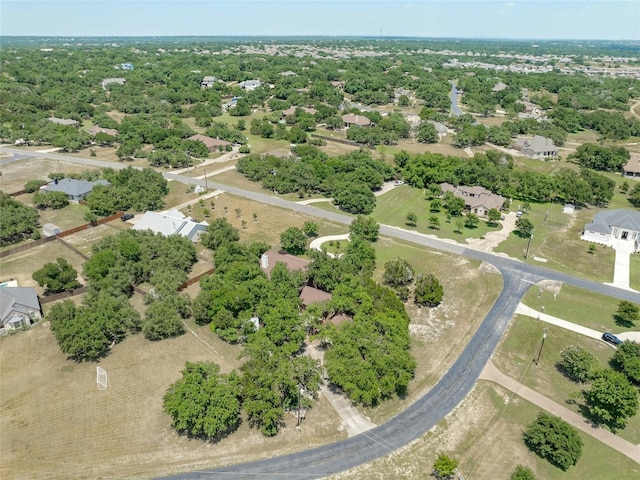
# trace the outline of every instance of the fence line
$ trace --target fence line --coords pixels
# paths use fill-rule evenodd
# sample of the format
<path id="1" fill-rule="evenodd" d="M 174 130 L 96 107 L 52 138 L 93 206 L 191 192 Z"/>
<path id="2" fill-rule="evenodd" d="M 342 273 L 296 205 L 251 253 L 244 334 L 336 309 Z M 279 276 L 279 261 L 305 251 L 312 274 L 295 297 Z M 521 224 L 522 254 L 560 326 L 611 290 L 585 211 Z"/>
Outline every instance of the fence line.
<path id="1" fill-rule="evenodd" d="M 200 280 L 203 276 L 208 275 L 213 273 L 215 269 L 212 268 L 188 280 L 178 287 L 178 290 L 181 291 L 194 284 Z"/>
<path id="2" fill-rule="evenodd" d="M 0 258 L 4 258 L 36 247 L 59 238 L 63 237 L 85 230 L 94 226 L 103 224 L 119 218 L 124 212 L 118 212 L 108 217 L 102 218 L 93 223 L 84 224 L 64 231 L 54 236 L 44 237 L 29 243 L 22 245 L 0 252 Z M 85 255 L 81 254 L 86 259 Z"/>
<path id="3" fill-rule="evenodd" d="M 83 286 L 85 287 L 80 287 L 72 290 L 50 295 L 39 297 L 41 304 L 46 304 L 58 300 L 88 292 L 88 286 Z"/>

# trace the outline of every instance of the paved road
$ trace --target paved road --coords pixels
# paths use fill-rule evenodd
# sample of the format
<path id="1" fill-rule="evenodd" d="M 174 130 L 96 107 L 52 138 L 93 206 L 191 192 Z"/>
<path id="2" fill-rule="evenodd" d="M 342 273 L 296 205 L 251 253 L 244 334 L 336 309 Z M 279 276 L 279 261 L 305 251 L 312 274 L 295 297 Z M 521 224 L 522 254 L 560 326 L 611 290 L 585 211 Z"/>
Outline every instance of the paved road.
<path id="1" fill-rule="evenodd" d="M 438 423 L 470 392 L 502 336 L 522 297 L 531 284 L 544 279 L 554 280 L 639 303 L 640 293 L 621 289 L 499 256 L 470 249 L 453 242 L 448 242 L 391 226 L 380 225 L 380 234 L 435 249 L 464 256 L 493 264 L 503 275 L 503 289 L 487 316 L 460 356 L 433 388 L 406 410 L 386 423 L 354 437 L 306 451 L 251 463 L 169 477 L 176 479 L 252 479 L 319 478 L 340 472 L 375 459 L 397 449 L 418 438 Z M 264 203 L 323 218 L 340 224 L 349 225 L 354 217 L 339 213 L 326 211 L 309 205 L 303 205 L 264 193 L 249 191 L 208 181 L 209 187 Z M 89 165 L 116 168 L 113 163 L 56 154 L 39 154 L 34 152 L 33 157 L 45 157 Z M 204 181 L 165 172 L 164 177 L 188 184 L 205 186 Z"/>

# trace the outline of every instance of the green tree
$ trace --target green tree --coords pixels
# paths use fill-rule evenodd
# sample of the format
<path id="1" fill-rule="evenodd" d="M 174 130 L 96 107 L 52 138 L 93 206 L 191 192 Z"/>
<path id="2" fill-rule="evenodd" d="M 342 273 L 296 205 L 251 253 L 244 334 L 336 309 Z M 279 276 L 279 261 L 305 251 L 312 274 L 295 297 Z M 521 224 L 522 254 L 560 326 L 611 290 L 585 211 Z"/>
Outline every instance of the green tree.
<path id="1" fill-rule="evenodd" d="M 224 216 L 216 219 L 207 227 L 207 231 L 202 234 L 200 238 L 203 245 L 209 249 L 216 250 L 227 244 L 238 241 L 240 237 L 238 230 L 229 223 Z"/>
<path id="2" fill-rule="evenodd" d="M 636 184 L 633 188 L 629 194 L 628 199 L 629 203 L 633 206 L 637 208 L 640 208 L 640 184 Z"/>
<path id="3" fill-rule="evenodd" d="M 612 365 L 618 370 L 625 374 L 630 381 L 637 385 L 640 385 L 640 343 L 629 341 L 625 341 L 618 348 L 612 359 Z"/>
<path id="4" fill-rule="evenodd" d="M 487 213 L 488 223 L 491 225 L 495 226 L 501 218 L 501 214 L 499 210 L 495 208 L 491 208 Z"/>
<path id="5" fill-rule="evenodd" d="M 166 295 L 163 295 L 162 298 L 153 300 L 147 308 L 145 312 L 145 317 L 142 323 L 142 332 L 147 339 L 155 341 L 167 338 L 175 337 L 181 335 L 185 332 L 183 321 L 190 313 L 188 306 L 188 301 L 186 297 L 174 293 Z"/>
<path id="6" fill-rule="evenodd" d="M 440 212 L 442 208 L 442 202 L 439 198 L 434 198 L 430 203 L 430 211 L 434 213 Z"/>
<path id="7" fill-rule="evenodd" d="M 317 222 L 311 221 L 305 221 L 302 228 L 303 232 L 309 237 L 315 237 L 318 235 L 319 229 Z"/>
<path id="8" fill-rule="evenodd" d="M 435 477 L 439 479 L 449 479 L 453 478 L 456 469 L 458 465 L 458 460 L 448 456 L 444 453 L 440 453 L 436 459 L 433 465 L 433 472 Z"/>
<path id="9" fill-rule="evenodd" d="M 607 425 L 613 432 L 626 426 L 628 418 L 636 414 L 638 407 L 638 392 L 623 373 L 613 371 L 608 368 L 595 373 L 590 390 L 585 393 L 589 412 L 597 422 Z"/>
<path id="10" fill-rule="evenodd" d="M 577 431 L 566 422 L 559 418 L 541 411 L 535 421 L 529 425 L 523 435 L 525 443 L 529 449 L 559 468 L 566 471 L 571 466 L 576 464 L 582 453 L 582 449 L 583 443 Z"/>
<path id="11" fill-rule="evenodd" d="M 33 202 L 36 207 L 41 209 L 45 209 L 49 207 L 53 209 L 59 209 L 63 208 L 69 204 L 69 200 L 67 194 L 63 192 L 59 191 L 53 191 L 49 192 L 41 190 L 39 190 L 33 193 Z"/>
<path id="12" fill-rule="evenodd" d="M 306 250 L 307 237 L 301 229 L 296 227 L 289 227 L 280 235 L 280 241 L 282 249 L 291 254 L 296 255 L 302 255 Z"/>
<path id="13" fill-rule="evenodd" d="M 433 144 L 439 142 L 439 136 L 437 131 L 435 127 L 432 123 L 428 122 L 422 122 L 417 132 L 416 136 L 416 140 L 421 143 L 426 143 Z"/>
<path id="14" fill-rule="evenodd" d="M 45 288 L 45 293 L 48 294 L 58 293 L 67 290 L 73 290 L 81 285 L 77 280 L 77 271 L 68 263 L 66 259 L 59 257 L 55 263 L 47 263 L 40 269 L 34 272 L 32 277 L 40 286 Z"/>
<path id="15" fill-rule="evenodd" d="M 536 480 L 533 471 L 528 467 L 521 465 L 517 465 L 510 477 L 510 480 Z"/>
<path id="16" fill-rule="evenodd" d="M 356 181 L 350 184 L 343 184 L 337 188 L 333 195 L 334 202 L 343 210 L 349 213 L 356 214 L 360 214 L 369 215 L 373 210 L 376 203 L 375 197 L 368 185 L 361 181 Z"/>
<path id="17" fill-rule="evenodd" d="M 24 188 L 27 193 L 32 193 L 37 191 L 41 188 L 40 187 L 47 184 L 47 182 L 43 180 L 30 180 L 25 183 Z"/>
<path id="18" fill-rule="evenodd" d="M 615 315 L 615 319 L 617 324 L 627 328 L 633 327 L 640 318 L 640 308 L 635 304 L 629 301 L 625 300 L 621 300 L 618 305 L 618 308 Z"/>
<path id="19" fill-rule="evenodd" d="M 433 215 L 429 217 L 429 221 L 430 227 L 431 229 L 438 230 L 440 226 L 440 220 L 438 216 L 437 215 Z"/>
<path id="20" fill-rule="evenodd" d="M 532 236 L 534 227 L 533 223 L 530 220 L 523 217 L 520 217 L 515 223 L 517 235 L 523 238 L 529 238 Z"/>
<path id="21" fill-rule="evenodd" d="M 436 307 L 441 303 L 444 292 L 442 285 L 436 277 L 430 274 L 426 275 L 420 275 L 417 280 L 414 292 L 415 302 L 420 305 L 425 305 L 431 307 Z"/>
<path id="22" fill-rule="evenodd" d="M 470 212 L 465 215 L 464 226 L 467 228 L 472 229 L 477 228 L 477 227 L 479 223 L 479 219 L 477 215 L 471 212 Z"/>
<path id="23" fill-rule="evenodd" d="M 465 206 L 465 202 L 462 198 L 451 195 L 446 195 L 445 200 L 444 207 L 450 216 L 460 216 L 464 210 Z"/>
<path id="24" fill-rule="evenodd" d="M 383 282 L 388 285 L 394 287 L 404 286 L 409 284 L 413 281 L 415 273 L 413 267 L 404 259 L 403 259 L 397 257 L 384 264 Z"/>
<path id="25" fill-rule="evenodd" d="M 417 218 L 417 214 L 416 216 L 415 212 L 408 212 L 406 216 L 406 224 L 412 226 L 416 226 Z"/>
<path id="26" fill-rule="evenodd" d="M 226 375 L 219 373 L 219 368 L 216 364 L 209 362 L 187 362 L 181 378 L 169 387 L 163 398 L 163 407 L 166 413 L 172 417 L 174 428 L 179 432 L 198 438 L 216 441 L 236 430 L 240 424 L 241 392 L 240 378 L 234 373 Z"/>
<path id="27" fill-rule="evenodd" d="M 567 377 L 576 382 L 581 383 L 585 383 L 590 381 L 594 372 L 598 367 L 598 361 L 596 357 L 587 350 L 580 346 L 569 345 L 559 353 L 561 357 L 558 367 Z"/>
<path id="28" fill-rule="evenodd" d="M 376 242 L 379 235 L 379 225 L 373 217 L 364 215 L 357 215 L 351 223 L 350 226 L 350 236 L 351 240 L 360 239 L 370 242 Z"/>

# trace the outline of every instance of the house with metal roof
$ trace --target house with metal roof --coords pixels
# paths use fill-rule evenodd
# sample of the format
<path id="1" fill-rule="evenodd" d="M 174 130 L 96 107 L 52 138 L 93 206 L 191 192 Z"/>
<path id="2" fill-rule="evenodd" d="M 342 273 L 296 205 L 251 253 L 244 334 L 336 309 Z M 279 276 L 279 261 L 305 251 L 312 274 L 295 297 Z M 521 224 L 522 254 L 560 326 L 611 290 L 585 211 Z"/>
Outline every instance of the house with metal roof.
<path id="1" fill-rule="evenodd" d="M 53 123 L 60 125 L 69 126 L 76 128 L 80 127 L 79 126 L 79 122 L 75 120 L 71 119 L 53 117 L 52 115 L 52 117 L 48 117 L 48 120 Z"/>
<path id="2" fill-rule="evenodd" d="M 585 225 L 581 238 L 583 240 L 612 247 L 622 242 L 627 242 L 632 246 L 634 253 L 640 251 L 639 247 L 640 227 L 640 211 L 624 209 L 616 209 L 612 210 L 606 210 L 599 212 L 595 215 L 592 223 Z"/>
<path id="3" fill-rule="evenodd" d="M 106 87 L 111 84 L 123 85 L 127 82 L 125 78 L 117 77 L 113 77 L 115 78 L 106 78 L 102 80 L 101 84 L 102 88 L 106 90 Z"/>
<path id="4" fill-rule="evenodd" d="M 22 327 L 29 326 L 42 318 L 42 312 L 40 303 L 35 289 L 30 287 L 15 287 L 5 286 L 0 288 L 0 334 L 7 334 L 9 331 L 18 329 Z"/>
<path id="5" fill-rule="evenodd" d="M 83 199 L 89 194 L 96 185 L 102 185 L 107 186 L 111 185 L 108 181 L 100 179 L 95 181 L 79 180 L 67 178 L 55 180 L 42 188 L 42 190 L 50 192 L 55 191 L 61 191 L 68 195 L 70 201 L 74 201 L 76 202 Z"/>
<path id="6" fill-rule="evenodd" d="M 197 242 L 201 234 L 207 230 L 208 224 L 206 221 L 196 222 L 191 218 L 186 216 L 177 210 L 170 210 L 163 212 L 157 212 L 147 211 L 135 224 L 132 229 L 141 231 L 148 230 L 165 236 L 178 235 L 188 238 L 193 242 Z"/>

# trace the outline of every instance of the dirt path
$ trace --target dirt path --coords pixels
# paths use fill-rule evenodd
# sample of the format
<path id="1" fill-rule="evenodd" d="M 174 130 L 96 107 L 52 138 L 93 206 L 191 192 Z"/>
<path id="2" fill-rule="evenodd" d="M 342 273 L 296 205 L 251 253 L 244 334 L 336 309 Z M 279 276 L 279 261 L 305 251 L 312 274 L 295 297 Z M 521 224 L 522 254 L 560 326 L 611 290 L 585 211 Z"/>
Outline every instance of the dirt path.
<path id="1" fill-rule="evenodd" d="M 353 436 L 371 429 L 378 425 L 372 422 L 353 406 L 350 400 L 336 387 L 328 386 L 326 377 L 320 388 L 321 393 L 326 397 L 339 415 L 343 421 L 343 425 L 347 430 L 349 436 Z M 314 343 L 307 347 L 306 352 L 310 357 L 320 361 L 321 366 L 323 363 L 324 352 Z"/>
<path id="2" fill-rule="evenodd" d="M 633 116 L 640 119 L 640 113 L 638 113 L 636 112 L 636 108 L 640 107 L 640 100 L 638 100 L 630 107 L 630 111 Z"/>
<path id="3" fill-rule="evenodd" d="M 491 381 L 498 384 L 548 412 L 561 418 L 576 428 L 580 430 L 630 458 L 636 462 L 640 463 L 640 448 L 608 431 L 593 424 L 578 414 L 573 412 L 500 372 L 490 360 L 481 374 L 480 378 L 486 380 Z"/>

